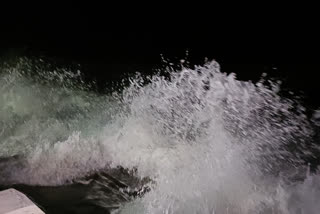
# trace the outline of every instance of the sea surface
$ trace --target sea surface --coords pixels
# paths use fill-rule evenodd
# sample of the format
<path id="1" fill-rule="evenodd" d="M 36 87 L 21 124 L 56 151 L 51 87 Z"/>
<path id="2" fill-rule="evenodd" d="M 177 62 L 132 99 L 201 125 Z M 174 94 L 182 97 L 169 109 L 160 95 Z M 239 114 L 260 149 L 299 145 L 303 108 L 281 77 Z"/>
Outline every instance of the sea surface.
<path id="1" fill-rule="evenodd" d="M 282 96 L 280 83 L 268 80 L 264 75 L 259 82 L 237 80 L 236 75 L 221 72 L 219 62 L 211 61 L 193 68 L 183 67 L 179 69 L 165 68 L 158 74 L 148 76 L 139 74 L 128 79 L 129 83 L 108 93 L 99 93 L 92 90 L 94 84 L 83 81 L 81 71 L 50 67 L 42 60 L 32 60 L 21 58 L 13 63 L 2 63 L 0 70 L 0 189 L 12 187 L 24 193 L 47 213 L 89 213 L 210 214 L 242 214 L 253 213 L 270 214 L 318 214 L 320 209 L 320 175 L 314 162 L 319 156 L 319 143 L 317 139 L 319 127 L 320 111 L 314 110 L 311 116 L 306 114 L 306 109 L 294 96 L 286 97 Z"/>

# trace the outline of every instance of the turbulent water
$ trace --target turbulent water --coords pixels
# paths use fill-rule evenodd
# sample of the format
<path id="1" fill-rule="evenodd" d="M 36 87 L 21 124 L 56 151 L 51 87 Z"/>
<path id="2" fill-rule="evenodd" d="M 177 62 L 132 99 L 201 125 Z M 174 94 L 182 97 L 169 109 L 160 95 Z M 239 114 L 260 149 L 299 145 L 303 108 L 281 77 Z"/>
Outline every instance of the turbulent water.
<path id="1" fill-rule="evenodd" d="M 199 213 L 222 214 L 256 213 L 311 214 L 320 212 L 320 176 L 316 171 L 311 173 L 307 165 L 307 160 L 319 151 L 316 144 L 312 142 L 314 134 L 313 125 L 305 115 L 305 109 L 295 101 L 279 95 L 279 84 L 263 80 L 257 83 L 236 80 L 235 74 L 221 73 L 219 64 L 213 61 L 192 69 L 187 67 L 176 71 L 169 68 L 161 75 L 131 78 L 129 86 L 125 86 L 120 92 L 104 95 L 92 92 L 81 79 L 81 74 L 62 69 L 53 69 L 43 66 L 43 62 L 36 63 L 26 59 L 22 59 L 13 65 L 3 65 L 0 72 L 0 157 L 8 159 L 0 167 L 0 186 L 20 185 L 53 187 L 72 184 L 77 180 L 96 173 L 105 172 L 109 175 L 97 177 L 98 185 L 93 185 L 85 196 L 99 206 L 110 208 L 110 193 L 103 190 L 109 187 L 108 179 L 102 179 L 110 175 L 119 180 L 119 193 L 122 180 L 130 180 L 123 185 L 128 189 L 131 185 L 137 195 L 141 189 L 148 188 L 141 196 L 118 201 L 115 212 L 126 213 Z M 120 166 L 124 169 L 132 170 L 134 175 L 125 173 L 121 176 L 113 171 Z"/>

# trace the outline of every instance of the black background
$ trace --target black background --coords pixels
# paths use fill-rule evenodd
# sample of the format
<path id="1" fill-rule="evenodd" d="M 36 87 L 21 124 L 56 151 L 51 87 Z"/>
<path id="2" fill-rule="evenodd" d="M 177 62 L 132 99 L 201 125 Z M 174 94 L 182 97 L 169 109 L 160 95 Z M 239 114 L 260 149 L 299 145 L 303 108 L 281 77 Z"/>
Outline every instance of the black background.
<path id="1" fill-rule="evenodd" d="M 307 15 L 302 15 L 300 10 L 293 12 L 288 8 L 280 10 L 280 16 L 276 16 L 274 10 L 269 10 L 258 18 L 258 14 L 262 13 L 261 8 L 251 10 L 253 14 L 242 11 L 238 13 L 225 13 L 214 16 L 215 10 L 210 13 L 203 11 L 208 16 L 202 17 L 201 11 L 196 14 L 191 11 L 173 10 L 178 15 L 178 19 L 172 19 L 168 17 L 166 11 L 162 11 L 156 19 L 151 19 L 152 10 L 146 15 L 134 10 L 129 14 L 123 11 L 112 13 L 113 7 L 94 10 L 83 8 L 62 6 L 51 10 L 36 9 L 30 10 L 22 7 L 18 10 L 2 8 L 1 22 L 0 53 L 2 60 L 6 60 L 16 56 L 26 56 L 45 57 L 64 65 L 80 64 L 82 72 L 90 79 L 94 79 L 101 85 L 106 82 L 117 81 L 123 78 L 124 74 L 133 73 L 137 71 L 149 74 L 163 65 L 160 55 L 176 63 L 185 57 L 188 50 L 188 61 L 192 64 L 203 64 L 205 58 L 217 60 L 221 65 L 223 72 L 235 72 L 239 79 L 258 81 L 262 73 L 266 73 L 270 76 L 284 81 L 283 88 L 302 94 L 305 98 L 306 104 L 315 108 L 320 105 L 318 94 L 320 87 L 318 76 L 320 70 L 319 53 L 319 35 L 317 31 L 317 20 L 314 12 L 305 11 Z M 290 16 L 285 12 L 291 11 Z"/>

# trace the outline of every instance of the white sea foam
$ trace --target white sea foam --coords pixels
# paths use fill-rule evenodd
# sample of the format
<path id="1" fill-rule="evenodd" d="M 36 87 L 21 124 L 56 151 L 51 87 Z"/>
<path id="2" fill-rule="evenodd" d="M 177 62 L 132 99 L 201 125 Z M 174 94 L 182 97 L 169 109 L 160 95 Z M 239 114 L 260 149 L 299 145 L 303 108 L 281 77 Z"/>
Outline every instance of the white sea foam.
<path id="1" fill-rule="evenodd" d="M 57 185 L 107 166 L 122 166 L 128 168 L 137 168 L 141 177 L 149 176 L 154 182 L 151 186 L 151 191 L 143 197 L 125 205 L 121 208 L 121 213 L 297 213 L 318 213 L 320 192 L 320 176 L 316 174 L 308 175 L 302 160 L 317 148 L 311 143 L 312 129 L 301 107 L 295 102 L 278 95 L 279 86 L 271 82 L 252 83 L 237 80 L 234 74 L 222 73 L 218 64 L 214 61 L 194 69 L 184 68 L 178 71 L 167 70 L 167 77 L 156 75 L 148 78 L 138 77 L 131 79 L 131 84 L 120 93 L 102 96 L 68 84 L 75 77 L 65 72 L 40 73 L 46 81 L 41 81 L 21 70 L 29 63 L 23 59 L 17 66 L 4 69 L 0 79 L 0 156 L 23 155 L 27 159 L 19 170 L 12 169 L 0 178 L 1 183 L 21 183 L 47 185 Z M 49 83 L 53 79 L 58 79 L 60 84 Z"/>

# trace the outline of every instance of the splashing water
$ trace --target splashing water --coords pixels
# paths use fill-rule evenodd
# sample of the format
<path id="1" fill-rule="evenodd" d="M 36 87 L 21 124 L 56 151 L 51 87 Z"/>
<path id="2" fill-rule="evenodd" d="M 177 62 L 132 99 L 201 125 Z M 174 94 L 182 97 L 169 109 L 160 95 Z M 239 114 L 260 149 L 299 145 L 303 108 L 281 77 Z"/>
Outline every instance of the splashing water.
<path id="1" fill-rule="evenodd" d="M 184 68 L 178 71 L 167 70 L 167 77 L 156 75 L 148 78 L 136 77 L 131 79 L 131 84 L 121 92 L 110 95 L 99 95 L 86 89 L 79 75 L 63 70 L 58 70 L 45 72 L 40 66 L 30 66 L 31 62 L 25 59 L 19 61 L 16 66 L 8 66 L 0 71 L 0 157 L 19 155 L 25 157 L 24 164 L 17 165 L 13 164 L 1 173 L 0 184 L 17 183 L 36 185 L 61 185 L 107 167 L 121 166 L 130 169 L 137 168 L 140 177 L 149 177 L 153 182 L 149 184 L 151 191 L 129 203 L 124 204 L 118 212 L 125 213 L 311 213 L 318 213 L 320 206 L 317 200 L 320 196 L 320 176 L 316 174 L 306 174 L 305 158 L 312 155 L 312 151 L 318 149 L 311 142 L 313 131 L 302 107 L 292 100 L 278 96 L 279 86 L 271 82 L 260 81 L 256 84 L 237 80 L 234 74 L 227 75 L 221 72 L 218 63 L 214 61 L 194 69 Z M 103 206 L 103 195 L 99 203 Z M 90 197 L 94 197 L 94 191 Z"/>

